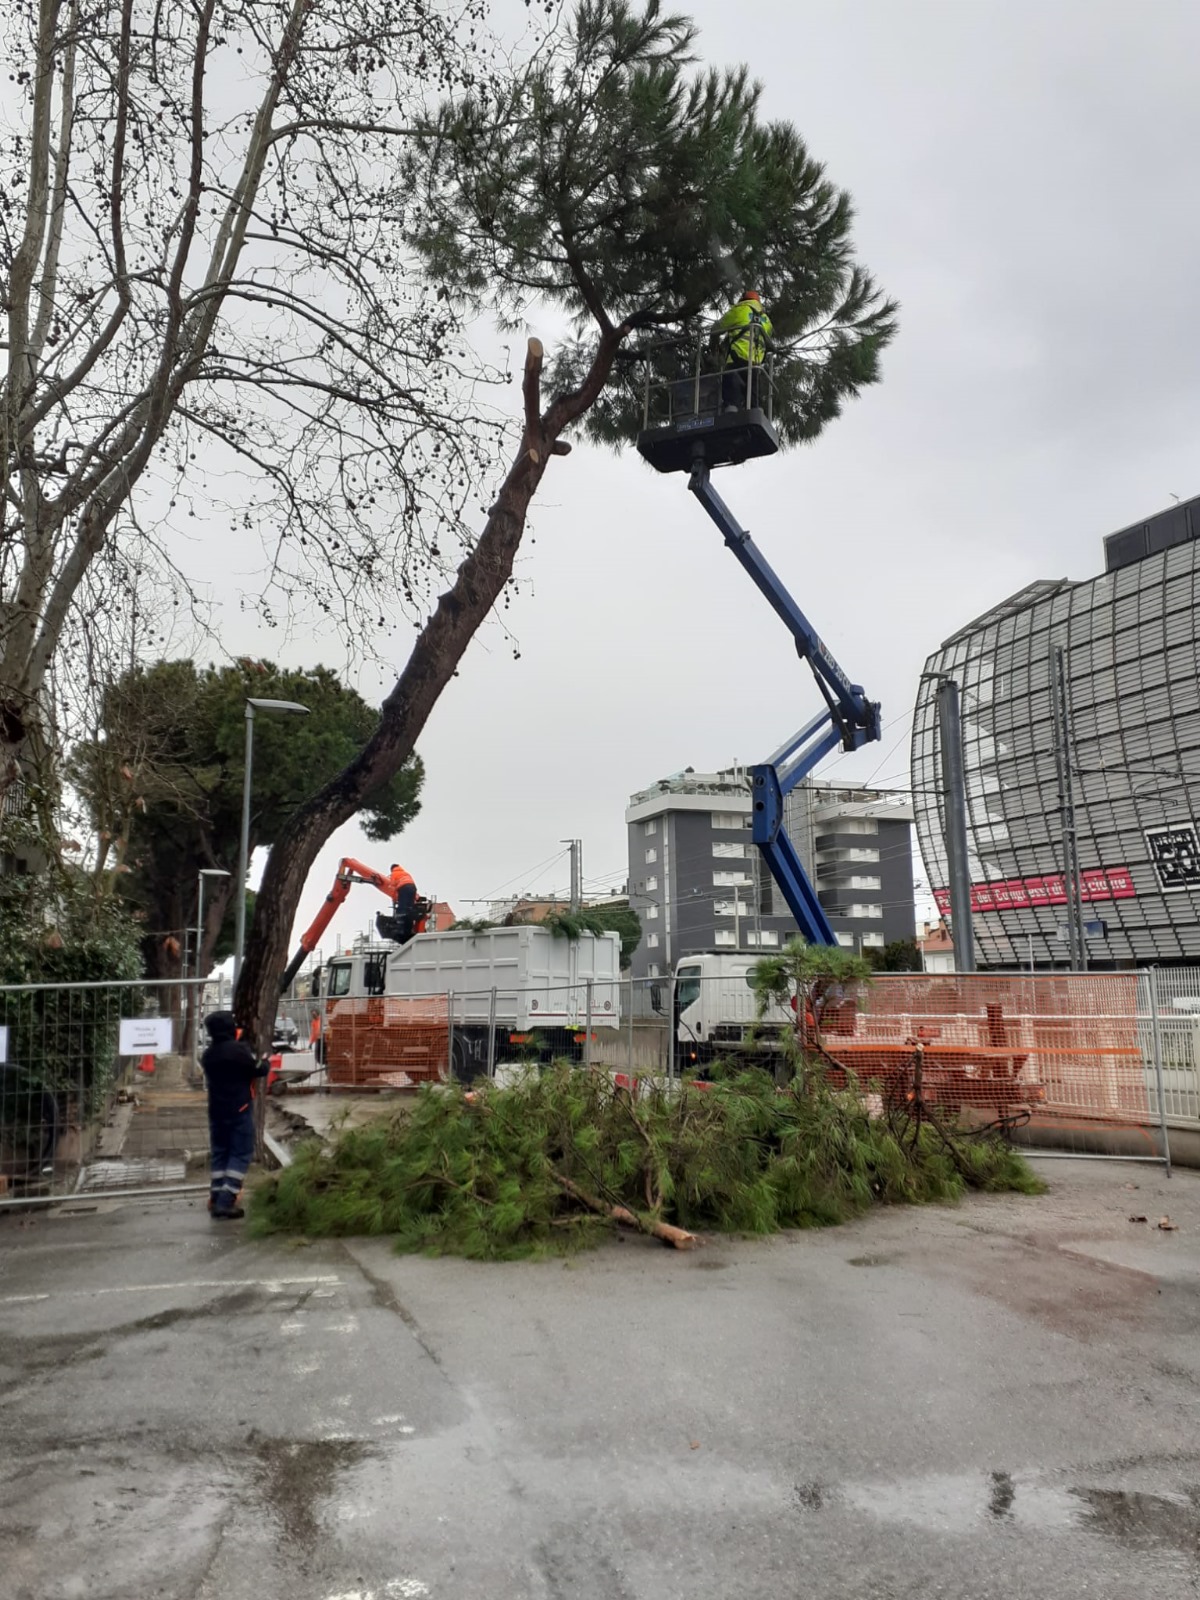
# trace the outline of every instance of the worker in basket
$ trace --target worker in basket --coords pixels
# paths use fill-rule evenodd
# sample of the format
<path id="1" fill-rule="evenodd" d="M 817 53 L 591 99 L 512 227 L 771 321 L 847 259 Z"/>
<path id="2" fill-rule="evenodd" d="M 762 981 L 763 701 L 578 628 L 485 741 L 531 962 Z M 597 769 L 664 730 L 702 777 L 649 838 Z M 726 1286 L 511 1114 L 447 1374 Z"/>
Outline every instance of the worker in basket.
<path id="1" fill-rule="evenodd" d="M 406 942 L 417 933 L 424 933 L 427 925 L 427 903 L 418 898 L 415 880 L 400 864 L 392 863 L 389 874 L 389 886 L 394 899 L 394 915 L 397 931 L 396 936 L 399 942 Z"/>
<path id="2" fill-rule="evenodd" d="M 714 334 L 727 339 L 725 365 L 722 386 L 722 405 L 727 410 L 737 410 L 755 405 L 755 390 L 761 388 L 759 373 L 773 329 L 757 290 L 746 290 L 736 304 L 727 311 L 715 325 Z"/>

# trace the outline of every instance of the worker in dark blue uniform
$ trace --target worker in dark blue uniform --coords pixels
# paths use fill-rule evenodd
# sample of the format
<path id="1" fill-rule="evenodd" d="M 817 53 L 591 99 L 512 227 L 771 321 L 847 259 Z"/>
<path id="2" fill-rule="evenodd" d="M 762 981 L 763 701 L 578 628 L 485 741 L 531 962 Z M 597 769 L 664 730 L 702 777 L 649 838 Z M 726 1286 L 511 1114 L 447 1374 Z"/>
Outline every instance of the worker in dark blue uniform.
<path id="1" fill-rule="evenodd" d="M 218 1011 L 204 1019 L 210 1042 L 200 1060 L 207 1082 L 211 1157 L 211 1188 L 209 1208 L 214 1219 L 241 1218 L 244 1213 L 237 1200 L 254 1153 L 255 1135 L 253 1103 L 253 1081 L 267 1074 L 267 1062 L 259 1063 L 250 1048 L 236 1036 L 238 1031 L 232 1012 Z"/>

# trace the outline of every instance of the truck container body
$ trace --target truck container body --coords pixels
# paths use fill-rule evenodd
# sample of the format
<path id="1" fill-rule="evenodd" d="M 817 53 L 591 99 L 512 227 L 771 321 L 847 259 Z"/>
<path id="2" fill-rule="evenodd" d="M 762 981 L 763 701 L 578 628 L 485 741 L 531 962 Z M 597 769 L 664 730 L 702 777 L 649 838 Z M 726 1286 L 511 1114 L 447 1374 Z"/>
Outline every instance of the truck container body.
<path id="1" fill-rule="evenodd" d="M 497 1061 L 518 1056 L 538 1061 L 577 1055 L 589 1032 L 620 1025 L 619 974 L 620 938 L 615 932 L 569 938 L 534 924 L 476 931 L 456 930 L 419 935 L 401 947 L 372 947 L 334 958 L 327 965 L 322 984 L 322 1055 L 332 1082 L 357 1083 L 386 1080 L 402 1072 L 414 1082 L 446 1076 L 447 1065 L 462 1082 L 471 1080 Z"/>
<path id="2" fill-rule="evenodd" d="M 386 994 L 413 997 L 453 992 L 455 1023 L 486 1026 L 491 1016 L 491 990 L 496 989 L 496 1023 L 521 1031 L 541 1027 L 578 1028 L 587 1024 L 587 984 L 592 982 L 592 1027 L 616 1027 L 619 1023 L 619 936 L 614 932 L 568 938 L 534 924 L 474 931 L 466 930 L 420 935 L 388 959 Z"/>

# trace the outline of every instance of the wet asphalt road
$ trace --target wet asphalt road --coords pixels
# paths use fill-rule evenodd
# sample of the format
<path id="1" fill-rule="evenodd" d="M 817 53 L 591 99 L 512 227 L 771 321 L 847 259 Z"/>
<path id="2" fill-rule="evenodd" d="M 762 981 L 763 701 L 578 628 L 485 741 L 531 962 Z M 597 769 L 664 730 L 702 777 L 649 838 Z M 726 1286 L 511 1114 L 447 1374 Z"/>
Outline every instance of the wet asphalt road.
<path id="1" fill-rule="evenodd" d="M 756 1242 L 721 1241 L 687 1257 L 634 1241 L 564 1263 L 486 1267 L 394 1257 L 385 1243 L 250 1245 L 188 1203 L 124 1204 L 0 1225 L 0 1594 L 7 1600 L 383 1600 L 429 1596 L 433 1600 L 728 1600 L 762 1596 L 833 1600 L 1195 1597 L 1200 1586 L 1200 1174 L 1047 1162 L 1051 1197 L 977 1199 L 957 1209 L 883 1213 L 841 1230 Z M 1173 1234 L 1152 1227 L 1165 1210 L 1181 1225 Z"/>

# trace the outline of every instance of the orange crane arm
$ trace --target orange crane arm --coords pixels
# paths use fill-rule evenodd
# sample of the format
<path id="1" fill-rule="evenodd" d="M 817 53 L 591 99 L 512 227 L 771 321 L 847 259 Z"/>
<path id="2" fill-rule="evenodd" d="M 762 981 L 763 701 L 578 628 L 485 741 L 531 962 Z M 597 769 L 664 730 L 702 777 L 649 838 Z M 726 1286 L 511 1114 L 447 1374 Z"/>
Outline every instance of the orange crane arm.
<path id="1" fill-rule="evenodd" d="M 333 885 L 312 924 L 301 936 L 299 948 L 286 970 L 281 981 L 281 991 L 286 990 L 308 954 L 314 949 L 340 906 L 344 903 L 352 886 L 358 883 L 365 883 L 376 888 L 394 903 L 396 896 L 389 877 L 374 870 L 351 858 L 344 858 L 339 864 Z"/>

